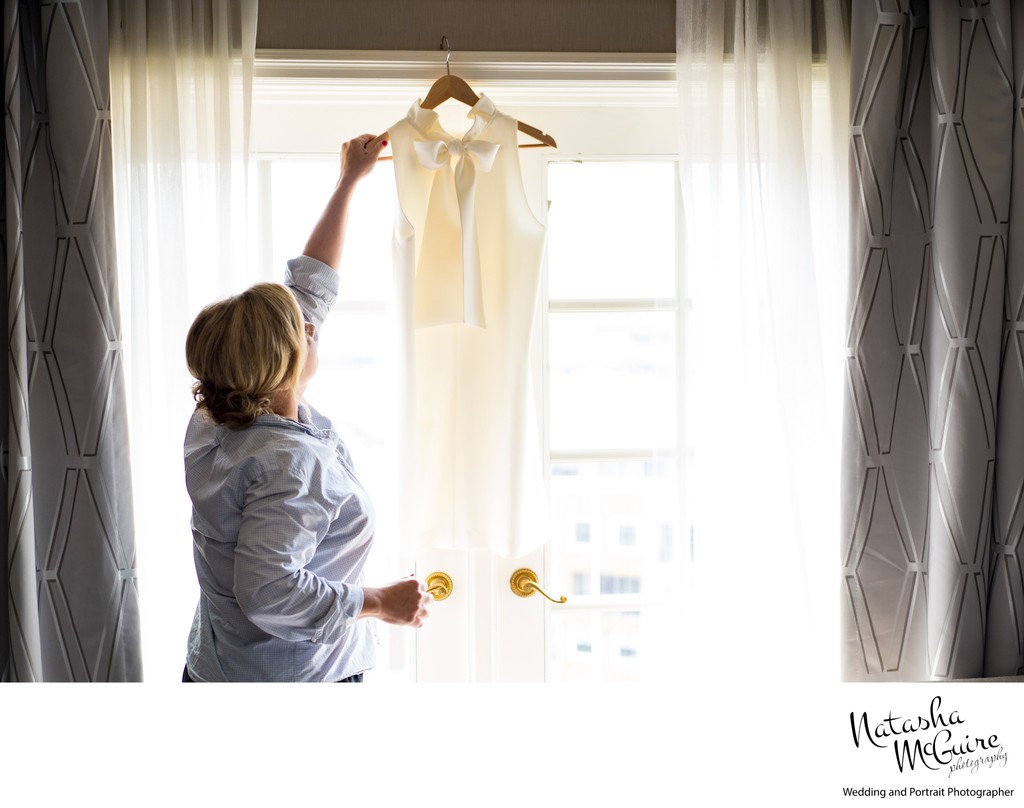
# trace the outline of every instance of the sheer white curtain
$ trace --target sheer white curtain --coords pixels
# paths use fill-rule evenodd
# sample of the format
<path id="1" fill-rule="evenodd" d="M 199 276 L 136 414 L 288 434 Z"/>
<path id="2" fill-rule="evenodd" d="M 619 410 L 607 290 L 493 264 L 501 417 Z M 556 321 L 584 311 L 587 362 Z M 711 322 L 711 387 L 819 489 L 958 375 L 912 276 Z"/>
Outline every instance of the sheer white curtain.
<path id="1" fill-rule="evenodd" d="M 834 569 L 839 525 L 839 463 L 846 252 L 846 153 L 849 41 L 841 0 L 735 0 L 679 0 L 677 7 L 677 56 L 680 98 L 681 180 L 686 220 L 687 295 L 692 299 L 689 409 L 693 458 L 689 497 L 694 529 L 694 590 L 701 622 L 694 666 L 723 675 L 814 677 L 836 674 Z"/>
<path id="2" fill-rule="evenodd" d="M 110 0 L 110 49 L 115 193 L 135 491 L 143 632 L 147 679 L 160 681 L 180 677 L 186 638 L 198 592 L 191 555 L 190 510 L 184 484 L 181 446 L 184 429 L 193 405 L 183 349 L 187 327 L 201 306 L 258 281 L 253 251 L 248 156 L 248 139 L 257 7 L 257 0 Z"/>

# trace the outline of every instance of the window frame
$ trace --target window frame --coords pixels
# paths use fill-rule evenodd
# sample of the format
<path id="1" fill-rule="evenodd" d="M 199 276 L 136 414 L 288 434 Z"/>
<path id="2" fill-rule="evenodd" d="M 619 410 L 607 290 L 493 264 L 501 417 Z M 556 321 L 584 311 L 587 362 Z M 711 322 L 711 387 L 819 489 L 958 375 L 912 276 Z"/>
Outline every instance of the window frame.
<path id="1" fill-rule="evenodd" d="M 689 313 L 692 309 L 685 270 L 681 191 L 678 154 L 653 152 L 630 154 L 595 153 L 572 156 L 546 155 L 545 176 L 551 163 L 569 160 L 584 162 L 670 162 L 674 165 L 676 224 L 674 297 L 582 298 L 550 300 L 547 257 L 542 278 L 541 300 L 537 303 L 541 332 L 539 346 L 535 344 L 534 364 L 546 368 L 549 355 L 549 317 L 554 314 L 649 313 L 661 312 L 673 315 L 675 328 L 676 388 L 676 446 L 594 450 L 551 450 L 549 433 L 550 395 L 546 373 L 543 382 L 544 441 L 543 454 L 546 459 L 546 481 L 550 487 L 552 466 L 606 462 L 668 462 L 674 465 L 678 492 L 676 523 L 678 530 L 689 529 L 686 479 L 692 456 L 687 437 L 686 395 Z M 595 550 L 605 545 L 620 555 L 636 556 L 640 554 L 639 537 L 636 547 L 619 545 L 617 533 L 596 542 L 591 528 L 591 594 L 571 597 L 557 608 L 561 611 L 585 612 L 595 618 L 602 613 L 629 612 L 676 608 L 679 604 L 669 602 L 654 593 L 601 593 L 600 557 Z M 693 574 L 691 553 L 672 559 L 680 574 L 680 588 L 688 587 Z M 552 569 L 552 547 L 550 542 L 545 549 L 546 568 Z M 658 547 L 652 548 L 652 557 L 660 558 L 660 535 Z M 573 548 L 582 544 L 573 540 Z"/>

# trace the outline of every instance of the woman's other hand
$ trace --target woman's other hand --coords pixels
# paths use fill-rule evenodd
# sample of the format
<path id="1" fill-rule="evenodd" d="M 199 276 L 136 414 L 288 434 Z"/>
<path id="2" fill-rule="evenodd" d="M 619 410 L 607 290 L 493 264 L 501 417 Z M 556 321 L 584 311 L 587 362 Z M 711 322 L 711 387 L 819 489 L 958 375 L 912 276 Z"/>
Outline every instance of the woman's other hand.
<path id="1" fill-rule="evenodd" d="M 364 604 L 360 617 L 376 617 L 390 624 L 421 627 L 428 614 L 428 606 L 433 600 L 423 584 L 414 578 L 409 578 L 378 588 L 364 588 Z"/>

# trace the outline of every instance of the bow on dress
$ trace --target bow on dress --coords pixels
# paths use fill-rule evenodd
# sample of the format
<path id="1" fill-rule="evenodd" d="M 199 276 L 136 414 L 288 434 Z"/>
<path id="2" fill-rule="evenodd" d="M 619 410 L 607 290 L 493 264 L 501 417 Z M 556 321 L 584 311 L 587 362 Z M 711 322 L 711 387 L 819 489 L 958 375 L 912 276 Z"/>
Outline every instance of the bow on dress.
<path id="1" fill-rule="evenodd" d="M 477 172 L 491 172 L 500 145 L 486 140 L 445 139 L 417 141 L 413 143 L 418 162 L 427 170 L 440 172 L 434 180 L 417 273 L 417 326 L 426 326 L 456 323 L 485 327 L 481 273 L 477 235 L 475 203 Z M 450 245 L 457 229 L 461 231 L 461 262 L 453 261 Z M 458 228 L 453 216 L 455 205 L 458 209 Z M 450 199 L 450 185 L 454 184 L 455 200 Z M 453 157 L 456 165 L 450 168 Z"/>
<path id="2" fill-rule="evenodd" d="M 438 170 L 449 164 L 451 157 L 457 158 L 456 173 L 464 169 L 466 155 L 470 156 L 478 168 L 484 172 L 489 172 L 492 167 L 500 144 L 477 140 L 467 142 L 460 139 L 452 138 L 447 140 L 418 141 L 413 144 L 421 165 L 430 170 Z"/>

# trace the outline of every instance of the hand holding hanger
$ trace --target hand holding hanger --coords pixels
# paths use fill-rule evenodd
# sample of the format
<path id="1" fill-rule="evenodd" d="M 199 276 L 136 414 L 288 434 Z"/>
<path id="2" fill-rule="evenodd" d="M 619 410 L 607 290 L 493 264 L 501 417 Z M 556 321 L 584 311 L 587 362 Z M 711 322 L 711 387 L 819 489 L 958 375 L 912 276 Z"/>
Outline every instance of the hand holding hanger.
<path id="1" fill-rule="evenodd" d="M 380 153 L 388 141 L 375 140 L 373 134 L 364 134 L 348 141 L 343 144 L 341 150 L 341 177 L 347 177 L 353 180 L 358 180 L 370 173 L 376 163 Z"/>

